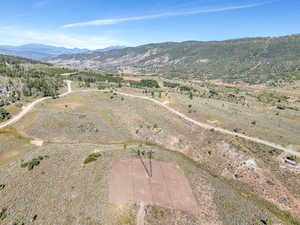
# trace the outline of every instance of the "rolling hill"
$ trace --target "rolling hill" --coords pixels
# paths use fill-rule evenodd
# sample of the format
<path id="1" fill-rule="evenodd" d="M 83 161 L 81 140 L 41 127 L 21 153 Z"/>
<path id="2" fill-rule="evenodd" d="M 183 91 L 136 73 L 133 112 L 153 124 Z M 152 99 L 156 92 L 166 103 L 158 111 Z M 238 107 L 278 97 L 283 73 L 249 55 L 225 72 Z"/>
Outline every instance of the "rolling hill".
<path id="1" fill-rule="evenodd" d="M 188 41 L 179 43 L 173 42 L 146 45 L 104 52 L 95 51 L 95 52 L 75 54 L 66 54 L 50 58 L 49 62 L 59 65 L 78 67 L 83 67 L 112 72 L 121 72 L 135 74 L 157 74 L 168 77 L 175 77 L 209 79 L 222 79 L 229 82 L 238 81 L 243 81 L 249 83 L 263 83 L 272 80 L 289 80 L 296 79 L 297 73 L 300 69 L 300 35 L 293 35 L 274 38 L 249 38 L 221 41 L 199 42 L 201 41 Z"/>

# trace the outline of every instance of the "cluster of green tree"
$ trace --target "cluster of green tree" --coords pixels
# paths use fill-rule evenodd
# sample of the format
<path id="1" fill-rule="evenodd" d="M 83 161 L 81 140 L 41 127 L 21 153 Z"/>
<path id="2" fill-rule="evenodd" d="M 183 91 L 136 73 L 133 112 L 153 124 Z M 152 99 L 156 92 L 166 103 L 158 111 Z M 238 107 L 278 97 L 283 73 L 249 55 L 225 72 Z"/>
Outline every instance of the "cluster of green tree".
<path id="1" fill-rule="evenodd" d="M 158 88 L 160 87 L 157 81 L 156 80 L 144 79 L 140 81 L 128 81 L 131 87 L 137 88 L 141 88 L 145 87 L 150 88 Z"/>
<path id="2" fill-rule="evenodd" d="M 283 95 L 271 92 L 264 92 L 262 93 L 257 96 L 257 100 L 261 102 L 269 104 L 286 103 L 288 99 L 288 97 Z"/>
<path id="3" fill-rule="evenodd" d="M 90 87 L 90 84 L 93 83 L 101 83 L 105 82 L 112 83 L 116 83 L 118 84 L 122 82 L 123 80 L 123 78 L 117 75 L 111 74 L 107 74 L 88 72 L 83 72 L 85 73 L 81 73 L 75 76 L 73 76 L 73 80 L 74 78 L 80 82 L 86 83 L 85 84 L 86 87 Z"/>
<path id="4" fill-rule="evenodd" d="M 51 96 L 56 97 L 60 88 L 63 87 L 63 77 L 59 75 L 63 73 L 71 72 L 72 70 L 64 68 L 58 68 L 46 63 L 15 57 L 10 56 L 0 55 L 0 75 L 9 81 L 4 86 L 0 85 L 1 90 L 5 91 L 5 95 L 0 96 L 2 104 L 5 103 L 5 104 L 12 103 L 19 100 L 23 96 Z"/>
<path id="5" fill-rule="evenodd" d="M 288 110 L 300 111 L 300 109 L 297 107 L 295 107 L 283 105 L 279 104 L 281 105 L 277 105 L 277 109 L 283 110 L 290 109 Z"/>
<path id="6" fill-rule="evenodd" d="M 4 108 L 0 107 L 0 121 L 3 121 L 9 119 L 11 117 L 10 113 L 5 110 Z"/>
<path id="7" fill-rule="evenodd" d="M 163 83 L 164 87 L 175 88 L 176 88 L 180 85 L 177 83 L 176 83 L 164 81 Z"/>
<path id="8" fill-rule="evenodd" d="M 63 87 L 63 80 L 61 76 L 49 77 L 45 76 L 45 77 L 42 76 L 37 78 L 28 77 L 28 78 L 24 80 L 24 85 L 22 90 L 25 97 L 26 96 L 33 96 L 39 94 L 37 95 L 48 96 L 57 97 L 59 93 L 59 89 Z"/>
<path id="9" fill-rule="evenodd" d="M 180 86 L 180 91 L 188 91 L 189 92 L 193 90 L 193 88 L 188 86 Z"/>

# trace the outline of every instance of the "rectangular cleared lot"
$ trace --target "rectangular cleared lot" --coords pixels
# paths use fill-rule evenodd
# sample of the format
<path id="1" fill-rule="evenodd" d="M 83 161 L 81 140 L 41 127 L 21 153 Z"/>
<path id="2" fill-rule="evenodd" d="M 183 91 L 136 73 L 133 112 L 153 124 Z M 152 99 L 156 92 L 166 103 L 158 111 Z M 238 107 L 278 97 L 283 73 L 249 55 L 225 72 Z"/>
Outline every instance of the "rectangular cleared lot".
<path id="1" fill-rule="evenodd" d="M 187 211 L 197 211 L 197 203 L 194 197 L 192 190 L 188 181 L 178 166 L 174 163 L 168 163 L 155 160 L 152 160 L 152 172 L 153 176 L 149 177 L 140 159 L 128 159 L 124 160 L 114 160 L 111 177 L 109 184 L 109 198 L 111 203 L 142 202 L 146 204 L 162 206 L 163 207 Z M 148 159 L 143 159 L 148 169 L 149 171 L 149 163 Z"/>

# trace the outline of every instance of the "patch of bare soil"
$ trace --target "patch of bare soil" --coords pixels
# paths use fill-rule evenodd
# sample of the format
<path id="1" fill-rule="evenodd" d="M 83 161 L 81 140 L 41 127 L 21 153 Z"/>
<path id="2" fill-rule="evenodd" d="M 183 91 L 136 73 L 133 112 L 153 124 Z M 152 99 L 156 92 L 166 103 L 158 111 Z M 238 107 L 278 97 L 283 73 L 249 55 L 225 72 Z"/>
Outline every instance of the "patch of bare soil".
<path id="1" fill-rule="evenodd" d="M 178 167 L 173 163 L 166 163 L 155 160 L 152 160 L 152 166 L 150 166 L 148 160 L 142 159 L 129 159 L 127 160 L 122 160 L 114 161 L 111 176 L 111 180 L 109 185 L 110 193 L 109 198 L 112 203 L 119 203 L 134 202 L 138 203 L 143 202 L 146 204 L 157 205 L 167 208 L 171 208 L 179 210 L 184 210 L 194 212 L 198 212 L 198 207 L 191 188 L 188 181 Z"/>
<path id="2" fill-rule="evenodd" d="M 141 78 L 135 77 L 125 76 L 122 78 L 126 81 L 137 81 L 138 82 L 142 80 Z"/>

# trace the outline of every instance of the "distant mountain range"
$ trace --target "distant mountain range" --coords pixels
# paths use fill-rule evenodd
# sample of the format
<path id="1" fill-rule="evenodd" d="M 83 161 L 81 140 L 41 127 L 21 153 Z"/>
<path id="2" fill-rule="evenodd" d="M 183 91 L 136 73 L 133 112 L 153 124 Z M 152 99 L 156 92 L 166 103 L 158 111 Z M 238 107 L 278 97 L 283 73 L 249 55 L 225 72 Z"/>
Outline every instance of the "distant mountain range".
<path id="1" fill-rule="evenodd" d="M 15 56 L 23 57 L 31 59 L 40 60 L 47 60 L 48 58 L 58 56 L 64 54 L 74 54 L 87 53 L 92 52 L 92 51 L 88 49 L 70 48 L 59 47 L 47 45 L 37 44 L 25 44 L 27 45 L 15 46 L 0 45 L 0 54 Z M 102 49 L 94 50 L 97 52 L 103 52 L 115 49 L 121 49 L 125 47 L 123 46 L 113 46 Z"/>
<path id="2" fill-rule="evenodd" d="M 48 61 L 55 64 L 89 68 L 103 71 L 129 73 L 134 74 L 158 74 L 162 76 L 209 79 L 222 79 L 228 81 L 238 81 L 242 80 L 249 83 L 262 83 L 271 80 L 288 79 L 294 79 L 299 76 L 300 66 L 300 35 L 293 35 L 274 38 L 249 38 L 221 41 L 212 41 L 208 42 L 194 41 L 190 41 L 178 43 L 174 42 L 151 44 L 135 47 L 125 48 L 120 50 L 104 51 L 106 52 L 97 51 L 79 54 L 67 54 L 52 58 Z"/>

